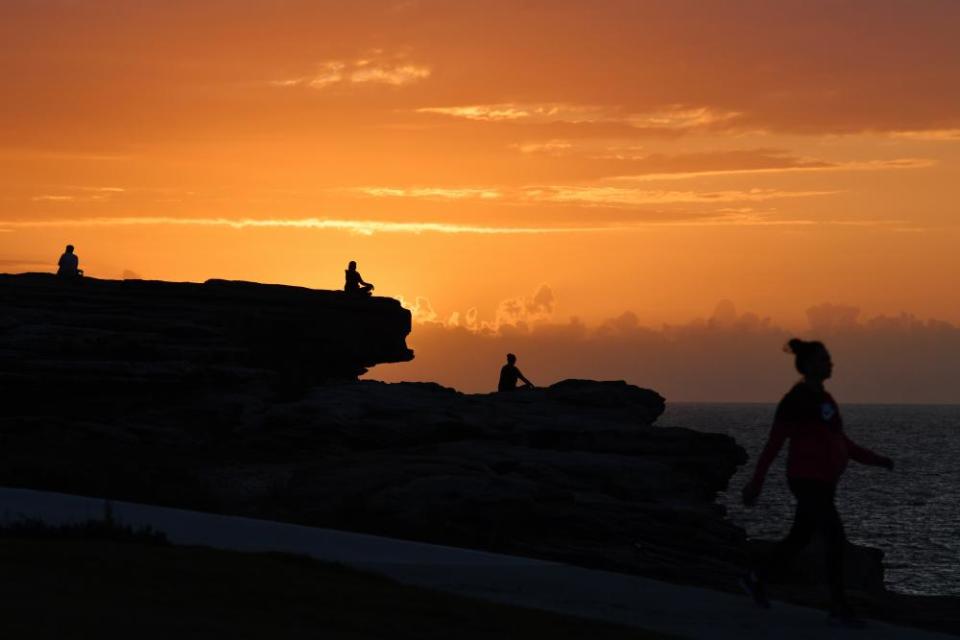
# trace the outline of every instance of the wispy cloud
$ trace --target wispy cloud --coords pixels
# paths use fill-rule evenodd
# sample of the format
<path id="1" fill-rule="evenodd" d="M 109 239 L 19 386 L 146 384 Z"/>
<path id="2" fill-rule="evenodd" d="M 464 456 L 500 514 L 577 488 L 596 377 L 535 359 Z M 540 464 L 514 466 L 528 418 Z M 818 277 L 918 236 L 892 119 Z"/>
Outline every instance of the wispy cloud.
<path id="1" fill-rule="evenodd" d="M 44 194 L 43 195 L 33 196 L 31 200 L 39 202 L 67 202 L 76 200 L 76 196 L 68 195 Z"/>
<path id="2" fill-rule="evenodd" d="M 89 153 L 78 151 L 37 149 L 31 148 L 7 148 L 0 148 L 0 157 L 8 157 L 12 156 L 18 159 L 35 159 L 59 161 L 127 161 L 135 157 L 129 154 Z"/>
<path id="3" fill-rule="evenodd" d="M 177 226 L 220 227 L 238 230 L 272 228 L 340 231 L 370 236 L 379 233 L 391 234 L 498 235 L 539 235 L 618 232 L 636 231 L 660 227 L 747 226 L 805 226 L 820 225 L 843 226 L 880 226 L 903 225 L 904 220 L 824 220 L 776 218 L 771 211 L 755 211 L 746 207 L 734 208 L 720 208 L 709 211 L 689 212 L 669 217 L 647 217 L 642 214 L 632 221 L 589 225 L 574 225 L 504 226 L 431 222 L 403 222 L 372 220 L 353 220 L 318 218 L 231 218 L 219 217 L 197 218 L 159 217 L 105 217 L 82 219 L 22 220 L 0 222 L 0 234 L 21 229 L 122 227 L 139 226 Z"/>
<path id="4" fill-rule="evenodd" d="M 556 139 L 543 142 L 531 142 L 514 144 L 510 146 L 525 154 L 534 154 L 561 155 L 570 151 L 573 147 L 572 143 L 565 140 Z"/>
<path id="5" fill-rule="evenodd" d="M 49 193 L 32 196 L 30 199 L 36 202 L 97 202 L 106 200 L 115 195 L 126 192 L 126 188 L 118 187 L 82 186 L 69 185 L 54 187 L 50 190 L 62 192 L 60 193 Z"/>
<path id="6" fill-rule="evenodd" d="M 375 52 L 373 56 L 350 60 L 331 60 L 320 63 L 316 72 L 308 75 L 271 81 L 269 84 L 278 87 L 298 87 L 303 86 L 315 89 L 323 89 L 331 85 L 346 84 L 361 84 L 366 83 L 399 86 L 405 85 L 428 78 L 431 74 L 431 69 L 424 65 L 412 63 L 401 58 L 388 58 L 383 56 L 382 52 Z"/>
<path id="7" fill-rule="evenodd" d="M 409 188 L 379 187 L 360 187 L 352 190 L 353 192 L 373 197 L 402 198 L 415 198 L 439 200 L 450 200 L 471 199 L 494 200 L 502 197 L 501 191 L 491 188 L 445 188 L 431 187 Z"/>
<path id="8" fill-rule="evenodd" d="M 902 139 L 922 141 L 960 141 L 960 129 L 941 129 L 937 130 L 923 130 L 901 131 L 894 132 L 890 135 L 895 138 Z"/>
<path id="9" fill-rule="evenodd" d="M 526 104 L 515 103 L 500 103 L 495 104 L 442 107 L 428 107 L 416 109 L 417 113 L 437 114 L 477 121 L 537 121 L 544 122 L 555 121 L 592 122 L 604 119 L 607 109 L 601 106 L 579 105 L 556 103 Z"/>
<path id="10" fill-rule="evenodd" d="M 720 111 L 705 107 L 693 108 L 688 108 L 681 106 L 675 106 L 669 109 L 646 113 L 635 113 L 627 116 L 627 121 L 634 126 L 646 128 L 656 128 L 685 129 L 710 126 L 730 122 L 741 116 L 741 112 L 731 111 Z"/>
<path id="11" fill-rule="evenodd" d="M 898 158 L 900 159 L 845 162 L 834 163 L 812 160 L 797 164 L 778 167 L 767 167 L 665 172 L 658 172 L 608 177 L 607 180 L 649 181 L 672 180 L 680 180 L 704 177 L 811 172 L 874 171 L 909 170 L 928 168 L 936 164 L 935 160 L 923 158 Z"/>
<path id="12" fill-rule="evenodd" d="M 759 202 L 775 199 L 834 195 L 837 191 L 818 190 L 814 191 L 788 191 L 776 189 L 763 189 L 708 191 L 653 190 L 606 186 L 543 186 L 525 188 L 522 192 L 522 197 L 528 201 L 605 206 L 627 206 L 648 205 L 726 203 L 739 202 Z"/>
<path id="13" fill-rule="evenodd" d="M 839 192 L 830 190 L 791 191 L 776 189 L 717 190 L 709 191 L 683 190 L 662 190 L 624 186 L 594 185 L 535 185 L 518 188 L 504 189 L 471 187 L 461 188 L 418 187 L 414 188 L 383 187 L 369 186 L 348 190 L 361 195 L 376 198 L 403 198 L 446 201 L 472 199 L 502 202 L 506 204 L 557 203 L 591 206 L 624 206 L 682 204 L 705 204 L 767 201 L 776 199 L 832 195 Z"/>
<path id="14" fill-rule="evenodd" d="M 720 111 L 704 107 L 691 108 L 680 106 L 649 112 L 631 112 L 615 106 L 566 103 L 496 103 L 440 107 L 426 107 L 417 109 L 417 113 L 436 114 L 475 121 L 543 123 L 557 122 L 578 123 L 617 123 L 637 128 L 681 131 L 714 126 L 734 121 L 742 114 L 731 111 Z"/>
<path id="15" fill-rule="evenodd" d="M 364 64 L 355 69 L 350 75 L 350 81 L 354 83 L 361 83 L 368 82 L 389 84 L 396 86 L 408 84 L 431 76 L 431 71 L 428 67 L 414 64 L 405 64 L 393 66 L 384 66 L 369 64 Z"/>
<path id="16" fill-rule="evenodd" d="M 366 220 L 351 220 L 316 218 L 270 219 L 236 218 L 120 217 L 101 217 L 85 219 L 38 220 L 0 222 L 0 230 L 31 228 L 76 227 L 161 226 L 191 226 L 224 227 L 234 229 L 263 228 L 288 228 L 344 231 L 365 235 L 372 235 L 376 233 L 396 233 L 419 234 L 425 233 L 495 235 L 546 234 L 609 231 L 612 227 L 598 226 L 558 227 L 536 226 L 525 227 L 515 226 L 496 226 L 423 222 L 401 222 Z"/>

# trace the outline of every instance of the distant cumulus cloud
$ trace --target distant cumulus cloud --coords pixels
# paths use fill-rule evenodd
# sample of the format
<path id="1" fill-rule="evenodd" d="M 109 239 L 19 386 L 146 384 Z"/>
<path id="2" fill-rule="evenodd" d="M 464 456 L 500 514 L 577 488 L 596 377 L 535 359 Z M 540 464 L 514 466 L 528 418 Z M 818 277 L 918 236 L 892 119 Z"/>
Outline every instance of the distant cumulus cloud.
<path id="1" fill-rule="evenodd" d="M 427 322 L 434 322 L 437 318 L 437 314 L 432 305 L 429 299 L 421 296 L 417 296 L 414 301 L 413 305 L 408 307 L 411 312 L 413 321 L 418 323 Z M 407 306 L 403 300 L 401 299 L 402 306 Z"/>
<path id="2" fill-rule="evenodd" d="M 818 333 L 832 333 L 838 330 L 851 328 L 857 325 L 860 314 L 860 308 L 852 306 L 824 303 L 807 309 L 807 317 L 811 328 Z"/>
<path id="3" fill-rule="evenodd" d="M 793 336 L 824 340 L 838 366 L 830 390 L 845 402 L 960 402 L 956 381 L 960 376 L 960 327 L 936 320 L 921 320 L 908 314 L 861 319 L 856 307 L 828 302 L 809 309 L 810 326 L 795 333 L 758 314 L 738 311 L 732 301 L 721 301 L 708 317 L 654 328 L 642 326 L 630 310 L 592 326 L 576 318 L 557 320 L 548 312 L 556 306 L 553 293 L 542 290 L 533 296 L 504 301 L 497 314 L 506 314 L 500 323 L 479 321 L 473 309 L 465 318 L 458 313 L 447 322 L 418 322 L 408 341 L 418 355 L 413 362 L 374 368 L 370 377 L 387 380 L 435 381 L 471 392 L 492 390 L 503 352 L 518 353 L 526 376 L 543 385 L 566 378 L 619 379 L 658 390 L 670 401 L 750 401 L 775 402 L 798 380 L 791 358 L 781 351 L 786 341 Z M 531 312 L 540 319 L 536 322 L 524 322 Z"/>
<path id="4" fill-rule="evenodd" d="M 496 313 L 494 326 L 498 329 L 506 325 L 525 325 L 530 322 L 540 321 L 548 318 L 553 314 L 555 298 L 552 288 L 546 284 L 542 284 L 532 296 L 523 296 L 504 300 L 499 303 Z"/>

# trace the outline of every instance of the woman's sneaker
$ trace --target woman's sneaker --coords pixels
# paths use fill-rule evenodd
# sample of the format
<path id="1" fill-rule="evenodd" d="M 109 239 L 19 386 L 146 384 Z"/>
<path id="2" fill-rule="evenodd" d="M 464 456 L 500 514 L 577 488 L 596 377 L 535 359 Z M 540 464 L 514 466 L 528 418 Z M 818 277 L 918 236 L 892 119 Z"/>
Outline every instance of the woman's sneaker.
<path id="1" fill-rule="evenodd" d="M 755 603 L 760 607 L 764 609 L 770 609 L 771 605 L 766 596 L 763 583 L 754 572 L 750 572 L 741 576 L 739 580 L 740 586 L 748 595 L 752 597 Z"/>

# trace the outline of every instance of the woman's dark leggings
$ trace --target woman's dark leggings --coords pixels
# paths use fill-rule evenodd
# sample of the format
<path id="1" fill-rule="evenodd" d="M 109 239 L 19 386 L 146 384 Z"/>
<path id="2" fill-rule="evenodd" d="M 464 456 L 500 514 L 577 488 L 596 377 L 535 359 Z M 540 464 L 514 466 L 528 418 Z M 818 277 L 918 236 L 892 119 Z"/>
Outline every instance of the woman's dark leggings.
<path id="1" fill-rule="evenodd" d="M 826 559 L 826 568 L 833 605 L 837 606 L 845 604 L 843 576 L 843 554 L 845 542 L 844 528 L 834 502 L 837 484 L 809 479 L 788 479 L 788 485 L 797 502 L 793 525 L 787 537 L 777 544 L 768 559 L 767 570 L 762 573 L 779 572 L 796 558 L 818 530 L 822 533 Z"/>

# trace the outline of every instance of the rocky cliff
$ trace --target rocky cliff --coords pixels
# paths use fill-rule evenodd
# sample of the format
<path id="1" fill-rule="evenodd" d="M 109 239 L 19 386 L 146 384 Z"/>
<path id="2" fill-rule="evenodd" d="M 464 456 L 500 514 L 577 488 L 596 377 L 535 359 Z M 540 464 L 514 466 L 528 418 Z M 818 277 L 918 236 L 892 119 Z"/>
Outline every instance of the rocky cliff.
<path id="1" fill-rule="evenodd" d="M 565 381 L 546 388 L 505 394 L 467 395 L 435 384 L 355 381 L 356 375 L 373 364 L 411 359 L 404 342 L 411 316 L 396 301 L 380 298 L 353 300 L 334 292 L 216 281 L 199 284 L 91 281 L 66 285 L 49 276 L 0 276 L 0 483 L 289 521 L 520 554 L 730 590 L 748 561 L 750 546 L 742 529 L 729 522 L 715 498 L 747 455 L 729 436 L 653 426 L 666 405 L 658 393 L 619 382 Z M 960 621 L 942 623 L 953 600 L 926 599 L 921 615 L 915 613 L 917 599 L 882 593 L 882 572 L 876 552 L 853 553 L 854 588 L 871 594 L 876 611 L 904 622 L 960 629 Z M 823 591 L 806 576 L 789 597 L 818 604 Z"/>
<path id="2" fill-rule="evenodd" d="M 67 282 L 47 274 L 0 275 L 0 382 L 9 394 L 29 405 L 55 397 L 62 403 L 88 403 L 100 398 L 157 398 L 166 394 L 195 393 L 209 386 L 254 377 L 293 391 L 320 381 L 354 379 L 375 364 L 411 360 L 413 355 L 404 342 L 411 327 L 411 314 L 392 298 L 355 298 L 342 293 L 285 286 L 211 280 L 201 284 L 133 280 L 119 281 L 89 279 Z"/>

